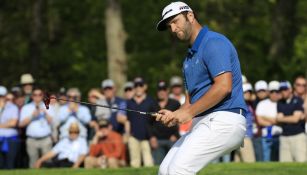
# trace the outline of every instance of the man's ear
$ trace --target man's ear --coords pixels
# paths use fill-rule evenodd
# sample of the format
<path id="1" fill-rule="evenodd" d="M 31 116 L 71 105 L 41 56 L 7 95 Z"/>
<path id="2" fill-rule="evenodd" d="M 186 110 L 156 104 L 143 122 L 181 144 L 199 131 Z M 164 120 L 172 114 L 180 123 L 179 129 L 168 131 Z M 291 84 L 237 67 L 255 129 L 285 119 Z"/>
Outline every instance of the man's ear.
<path id="1" fill-rule="evenodd" d="M 187 17 L 189 21 L 189 22 L 193 23 L 195 21 L 195 17 L 193 12 L 189 12 L 187 13 Z"/>

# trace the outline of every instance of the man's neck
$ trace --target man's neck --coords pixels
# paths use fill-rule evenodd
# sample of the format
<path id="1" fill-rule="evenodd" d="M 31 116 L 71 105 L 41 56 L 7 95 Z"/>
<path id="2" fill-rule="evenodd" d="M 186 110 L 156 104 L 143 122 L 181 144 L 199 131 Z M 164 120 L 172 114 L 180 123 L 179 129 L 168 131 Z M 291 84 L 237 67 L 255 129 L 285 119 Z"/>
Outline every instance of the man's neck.
<path id="1" fill-rule="evenodd" d="M 199 23 L 195 21 L 195 25 L 194 23 L 193 27 L 190 39 L 189 44 L 192 46 L 196 39 L 199 33 L 202 28 L 202 27 Z"/>
<path id="2" fill-rule="evenodd" d="M 146 97 L 146 94 L 142 94 L 142 95 L 137 96 L 139 95 L 135 95 L 134 99 L 137 103 L 141 103 Z"/>

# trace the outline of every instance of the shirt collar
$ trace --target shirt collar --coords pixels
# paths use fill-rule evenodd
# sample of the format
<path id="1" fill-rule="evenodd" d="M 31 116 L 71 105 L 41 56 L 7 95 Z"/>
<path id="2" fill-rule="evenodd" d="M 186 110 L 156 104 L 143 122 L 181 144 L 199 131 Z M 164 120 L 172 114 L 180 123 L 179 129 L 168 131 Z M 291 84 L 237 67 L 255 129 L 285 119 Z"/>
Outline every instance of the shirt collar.
<path id="1" fill-rule="evenodd" d="M 204 26 L 200 31 L 197 36 L 191 48 L 189 48 L 188 53 L 188 57 L 192 57 L 198 50 L 201 43 L 204 37 L 208 31 L 210 29 L 206 26 Z"/>

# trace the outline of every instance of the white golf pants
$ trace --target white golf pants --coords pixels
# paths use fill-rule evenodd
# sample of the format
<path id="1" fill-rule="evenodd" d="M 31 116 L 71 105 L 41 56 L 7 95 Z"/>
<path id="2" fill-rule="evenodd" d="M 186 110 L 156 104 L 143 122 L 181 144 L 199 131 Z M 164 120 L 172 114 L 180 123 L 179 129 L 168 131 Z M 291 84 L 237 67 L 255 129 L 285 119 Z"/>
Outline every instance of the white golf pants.
<path id="1" fill-rule="evenodd" d="M 244 116 L 236 113 L 223 111 L 217 111 L 201 117 L 194 118 L 191 131 L 183 136 L 175 143 L 162 162 L 159 169 L 159 175 L 193 175 L 195 174 L 212 161 L 227 153 L 240 147 L 243 141 L 246 131 L 246 121 Z"/>

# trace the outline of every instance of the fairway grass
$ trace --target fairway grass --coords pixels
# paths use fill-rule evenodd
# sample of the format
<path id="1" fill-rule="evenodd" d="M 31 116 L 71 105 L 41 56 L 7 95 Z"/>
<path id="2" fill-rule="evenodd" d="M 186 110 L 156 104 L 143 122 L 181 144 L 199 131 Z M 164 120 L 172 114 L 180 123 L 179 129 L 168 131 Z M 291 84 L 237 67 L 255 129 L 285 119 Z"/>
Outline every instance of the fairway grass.
<path id="1" fill-rule="evenodd" d="M 226 164 L 212 164 L 202 170 L 198 175 L 307 175 L 307 163 L 254 163 L 250 164 L 244 163 L 228 163 Z M 110 169 L 34 169 L 20 170 L 0 171 L 0 175 L 153 175 L 157 174 L 158 166 L 153 168 L 134 168 Z"/>

